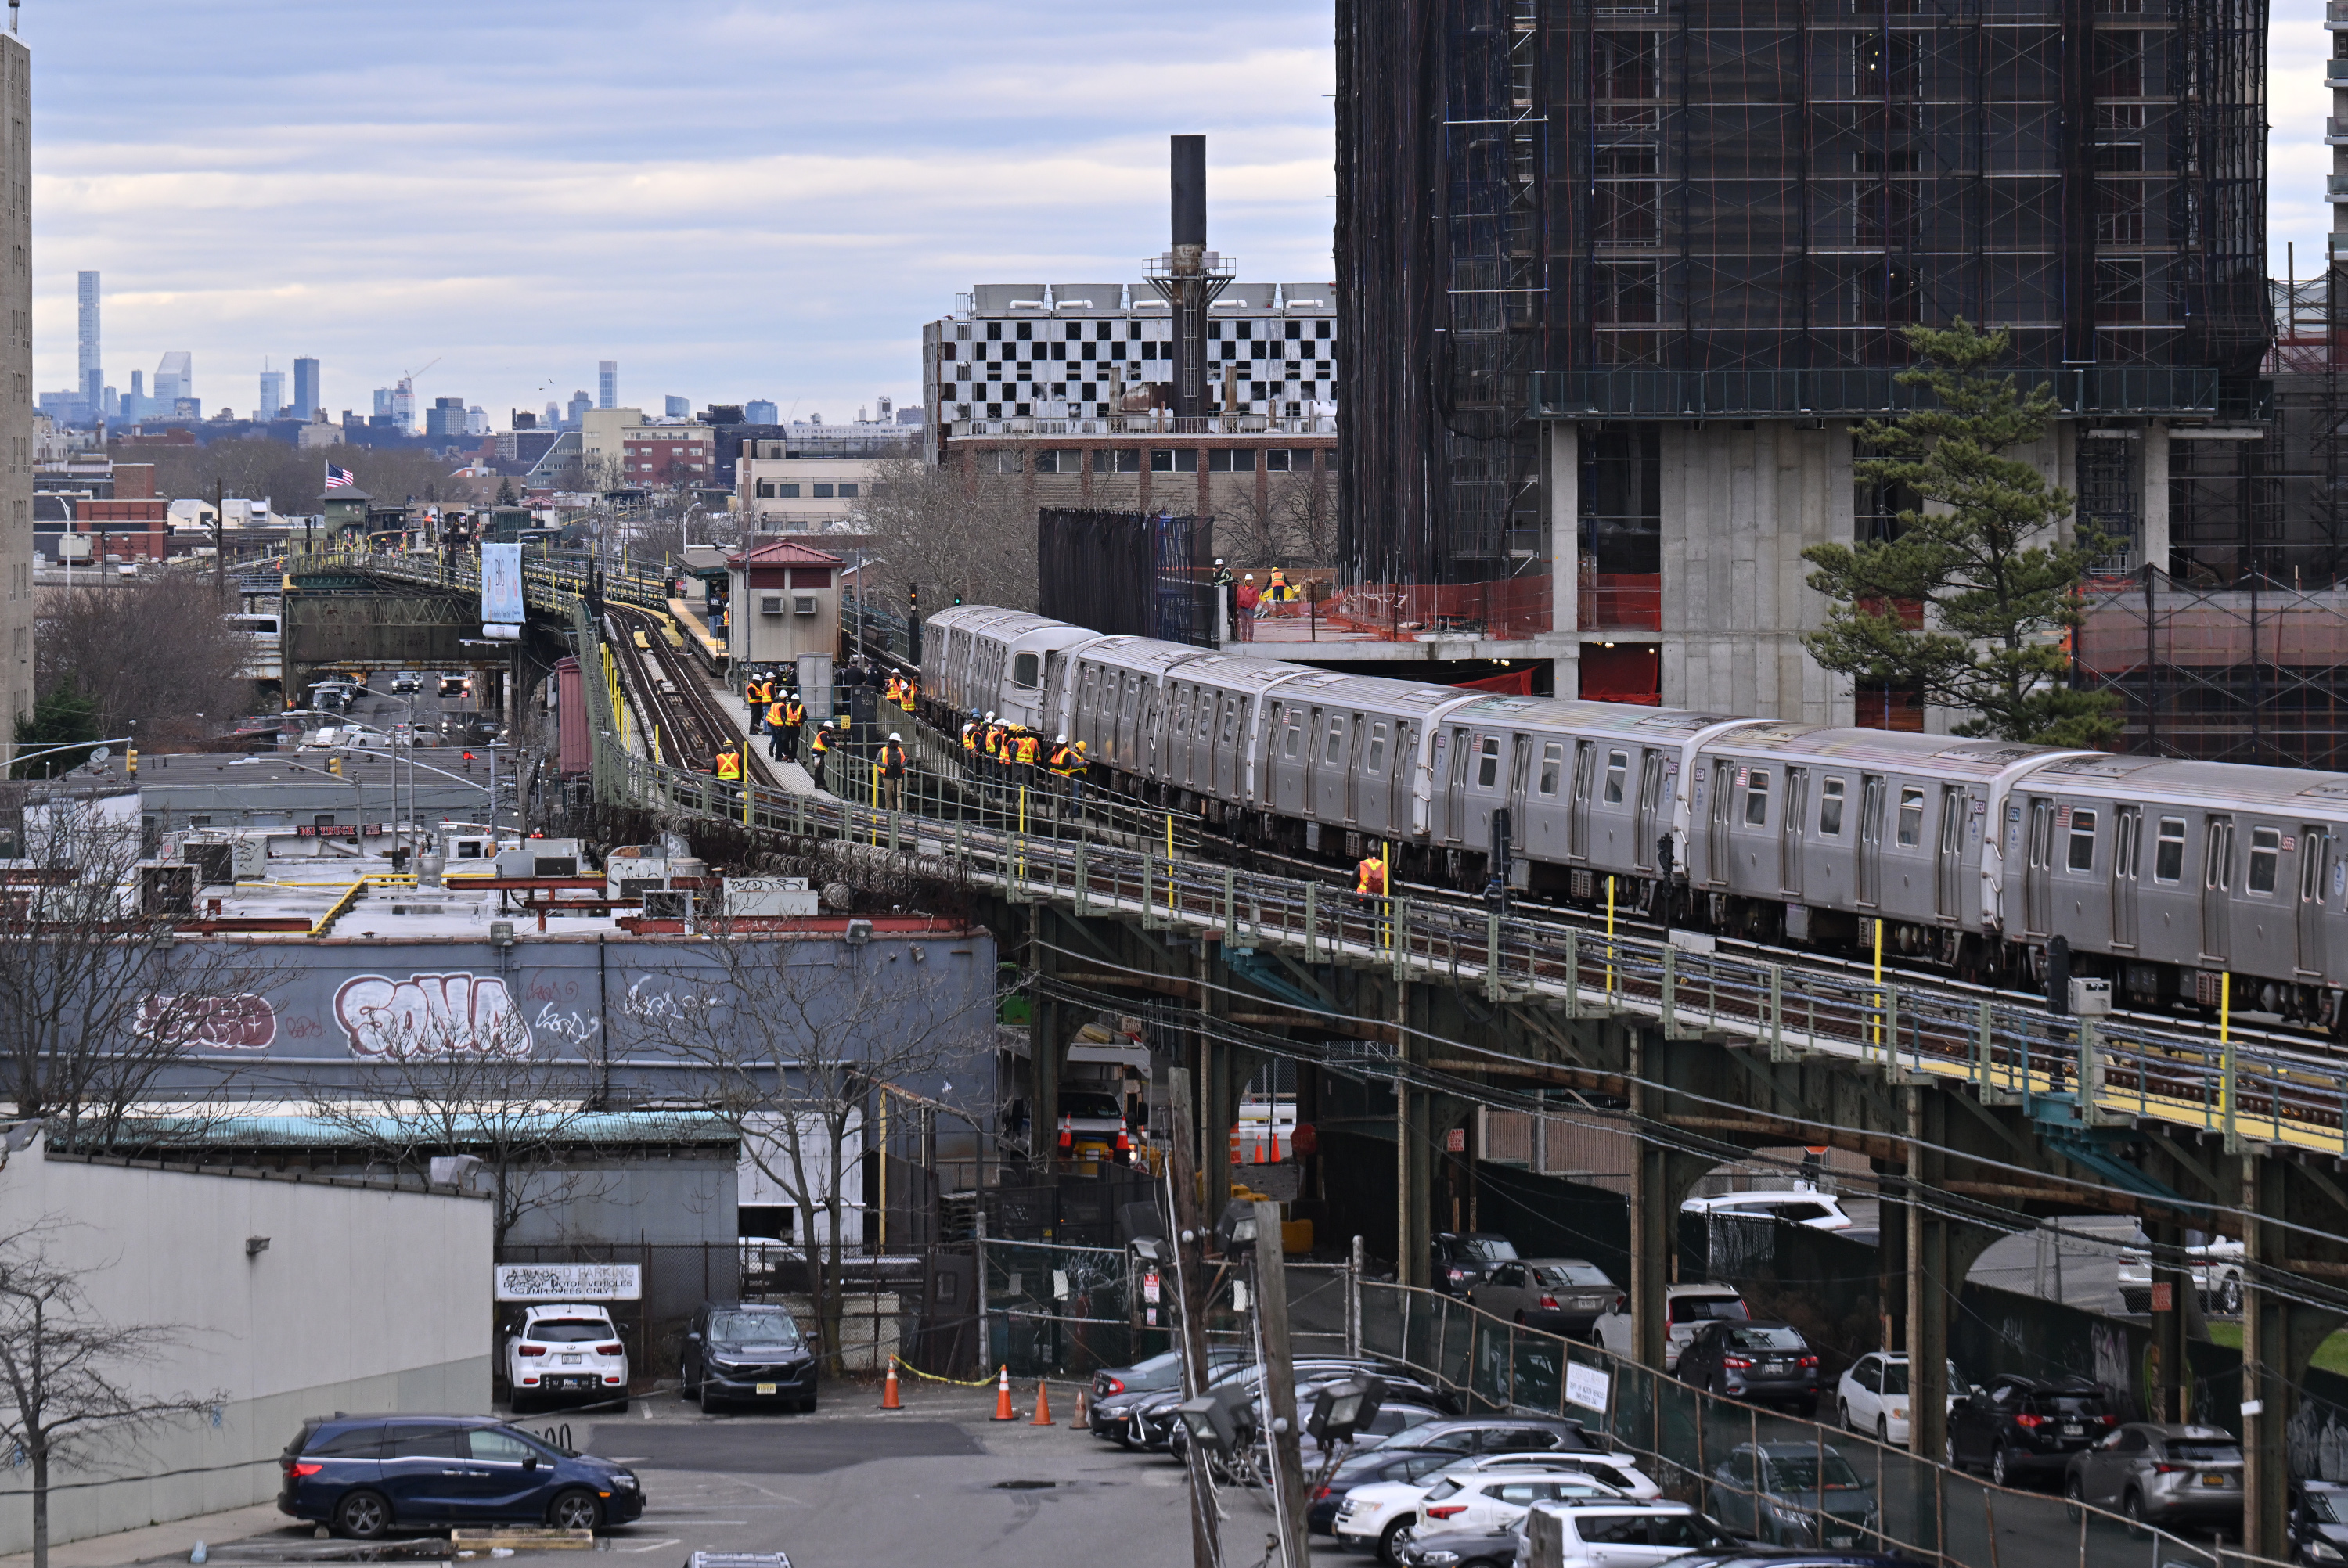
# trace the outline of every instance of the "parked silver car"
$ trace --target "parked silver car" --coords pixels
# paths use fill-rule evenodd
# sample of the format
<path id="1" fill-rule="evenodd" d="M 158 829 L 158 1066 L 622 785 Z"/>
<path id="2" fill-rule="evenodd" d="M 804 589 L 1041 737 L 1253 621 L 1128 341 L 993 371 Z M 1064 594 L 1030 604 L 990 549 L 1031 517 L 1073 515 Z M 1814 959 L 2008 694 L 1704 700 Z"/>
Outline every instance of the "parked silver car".
<path id="1" fill-rule="evenodd" d="M 1579 1258 L 1532 1258 L 1498 1262 L 1468 1289 L 1471 1305 L 1515 1323 L 1574 1337 L 1588 1337 L 1599 1316 L 1612 1307 L 1620 1291 L 1601 1268 Z"/>
<path id="2" fill-rule="evenodd" d="M 2132 1421 L 2119 1426 L 2096 1444 L 2072 1456 L 2064 1489 L 2072 1519 L 2080 1517 L 2083 1503 L 2121 1513 L 2132 1522 L 2168 1526 L 2188 1522 L 2208 1526 L 2238 1526 L 2243 1506 L 2243 1455 L 2235 1439 L 2222 1429 Z"/>

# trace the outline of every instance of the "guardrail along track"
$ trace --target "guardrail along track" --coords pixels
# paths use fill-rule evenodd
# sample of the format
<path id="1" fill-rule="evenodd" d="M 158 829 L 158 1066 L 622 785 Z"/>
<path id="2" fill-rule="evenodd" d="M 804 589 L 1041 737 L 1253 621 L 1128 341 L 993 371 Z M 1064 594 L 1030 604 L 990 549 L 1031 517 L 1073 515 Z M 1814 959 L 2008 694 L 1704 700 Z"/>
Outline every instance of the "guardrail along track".
<path id="1" fill-rule="evenodd" d="M 1716 1033 L 1766 1046 L 1776 1059 L 1829 1055 L 1866 1065 L 1871 1071 L 1969 1082 L 1985 1098 L 2028 1104 L 2053 1137 L 2137 1120 L 2223 1133 L 2229 1138 L 2343 1155 L 2348 1075 L 2313 1042 L 2239 1038 L 2221 1042 L 2165 1020 L 2124 1013 L 2082 1027 L 2079 1020 L 2051 1018 L 2041 1005 L 1927 976 L 1887 974 L 1881 982 L 1837 963 L 1738 950 L 1718 943 L 1694 951 L 1651 931 L 1605 934 L 1538 909 L 1504 916 L 1457 899 L 1417 897 L 1363 899 L 1315 879 L 1169 855 L 1162 848 L 1055 836 L 1061 824 L 1030 819 L 1026 827 L 892 812 L 777 790 L 762 767 L 745 789 L 649 760 L 619 746 L 600 681 L 587 682 L 598 798 L 738 821 L 752 830 L 842 837 L 946 866 L 1014 902 L 1054 902 L 1082 915 L 1133 917 L 1148 926 L 1220 934 L 1229 948 L 1274 947 L 1309 962 L 1389 968 L 1399 979 L 1479 988 L 1494 1001 L 1535 1001 L 1568 1016 L 1633 1017 L 1684 1036 Z M 582 656 L 599 635 L 583 601 L 541 574 L 525 574 L 532 603 L 567 619 Z M 463 586 L 439 562 L 353 557 L 345 565 Z M 731 723 L 696 680 L 672 682 L 696 694 L 729 731 Z"/>

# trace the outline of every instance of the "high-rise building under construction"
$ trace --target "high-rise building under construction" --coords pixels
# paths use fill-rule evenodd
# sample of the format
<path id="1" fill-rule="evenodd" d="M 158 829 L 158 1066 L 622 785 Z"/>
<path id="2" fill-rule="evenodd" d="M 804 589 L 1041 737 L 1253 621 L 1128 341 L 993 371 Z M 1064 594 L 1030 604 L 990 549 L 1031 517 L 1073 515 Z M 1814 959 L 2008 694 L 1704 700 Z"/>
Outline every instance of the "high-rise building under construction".
<path id="1" fill-rule="evenodd" d="M 1339 8 L 1338 226 L 1344 563 L 1356 582 L 1433 586 L 1551 578 L 1546 645 L 1561 691 L 1609 695 L 1817 721 L 1850 721 L 1852 692 L 1806 659 L 1798 636 L 1824 616 L 1799 550 L 1884 528 L 1895 501 L 1854 483 L 1852 421 L 1907 405 L 1894 377 L 1916 358 L 1901 329 L 1962 319 L 2012 332 L 2016 369 L 2055 385 L 2065 416 L 2036 457 L 2134 561 L 2169 562 L 2174 441 L 2189 476 L 2239 430 L 2271 332 L 2265 278 L 2265 8 L 2252 0 L 1394 0 Z"/>

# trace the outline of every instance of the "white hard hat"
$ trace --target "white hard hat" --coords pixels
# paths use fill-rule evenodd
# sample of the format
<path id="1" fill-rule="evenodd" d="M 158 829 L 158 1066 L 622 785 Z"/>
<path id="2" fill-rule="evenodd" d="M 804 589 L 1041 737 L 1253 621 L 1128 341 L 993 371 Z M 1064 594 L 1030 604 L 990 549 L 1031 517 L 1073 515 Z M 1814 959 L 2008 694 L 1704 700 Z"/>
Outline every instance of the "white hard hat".
<path id="1" fill-rule="evenodd" d="M 890 742 L 901 742 L 901 734 L 895 732 L 891 732 L 889 737 Z"/>
<path id="2" fill-rule="evenodd" d="M 1067 737 L 1065 733 L 1061 733 L 1056 738 L 1056 744 L 1066 744 L 1067 742 Z"/>
<path id="3" fill-rule="evenodd" d="M 996 717 L 994 711 L 987 711 L 985 717 L 989 722 Z"/>

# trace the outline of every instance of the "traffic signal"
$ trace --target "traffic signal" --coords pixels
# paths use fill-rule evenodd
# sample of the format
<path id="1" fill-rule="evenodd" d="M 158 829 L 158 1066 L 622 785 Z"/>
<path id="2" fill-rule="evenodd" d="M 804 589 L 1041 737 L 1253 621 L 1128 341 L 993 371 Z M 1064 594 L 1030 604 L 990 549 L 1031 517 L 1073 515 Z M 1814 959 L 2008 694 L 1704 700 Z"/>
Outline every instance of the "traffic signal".
<path id="1" fill-rule="evenodd" d="M 126 750 L 126 768 L 128 775 L 135 777 L 138 772 L 138 753 L 135 746 L 128 746 Z"/>
<path id="2" fill-rule="evenodd" d="M 964 601 L 963 594 L 958 591 L 952 597 L 952 604 L 956 607 L 962 606 Z"/>
<path id="3" fill-rule="evenodd" d="M 338 755 L 330 757 L 327 762 L 328 772 L 335 776 L 339 777 L 344 775 L 344 759 Z"/>
<path id="4" fill-rule="evenodd" d="M 907 589 L 909 612 L 918 617 L 919 608 L 919 589 L 917 585 L 909 585 Z"/>

